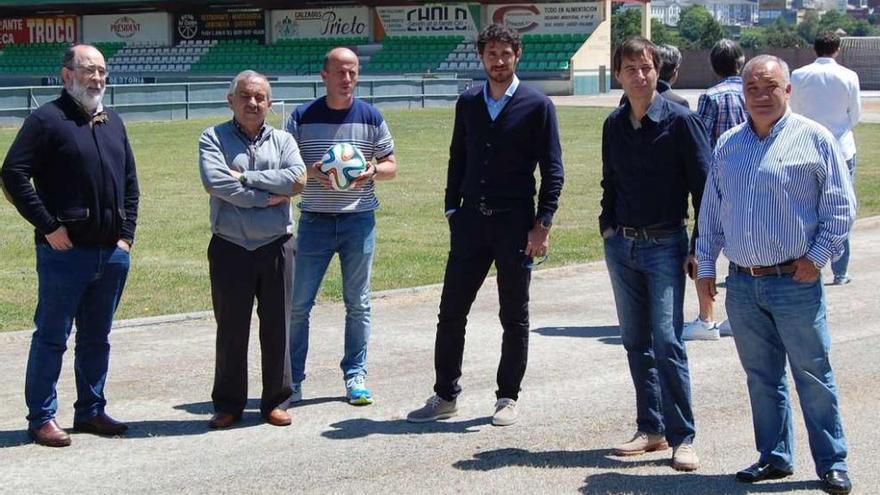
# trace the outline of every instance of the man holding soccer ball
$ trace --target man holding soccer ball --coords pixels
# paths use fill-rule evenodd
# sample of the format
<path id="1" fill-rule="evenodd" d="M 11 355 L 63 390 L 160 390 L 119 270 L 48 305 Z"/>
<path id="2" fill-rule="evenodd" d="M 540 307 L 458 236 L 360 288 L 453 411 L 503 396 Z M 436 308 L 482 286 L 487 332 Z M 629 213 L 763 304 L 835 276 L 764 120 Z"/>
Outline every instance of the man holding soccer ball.
<path id="1" fill-rule="evenodd" d="M 343 371 L 347 398 L 352 405 L 369 405 L 374 400 L 365 384 L 367 348 L 370 332 L 370 280 L 375 240 L 375 211 L 379 205 L 374 190 L 374 181 L 395 178 L 397 168 L 392 136 L 380 112 L 374 107 L 354 96 L 359 70 L 358 55 L 346 48 L 335 48 L 326 55 L 321 73 L 326 89 L 326 95 L 296 108 L 287 121 L 286 128 L 297 140 L 304 160 L 308 165 L 308 181 L 302 194 L 301 213 L 298 230 L 291 322 L 290 348 L 293 378 L 293 402 L 301 401 L 309 334 L 309 314 L 333 254 L 339 254 L 342 273 L 343 298 L 346 310 L 344 355 L 340 365 Z M 357 148 L 367 163 L 366 168 L 349 184 L 331 183 L 330 176 L 322 170 L 322 158 L 338 143 L 347 143 Z"/>
<path id="2" fill-rule="evenodd" d="M 450 225 L 451 247 L 446 267 L 435 345 L 435 393 L 423 407 L 408 414 L 407 419 L 412 422 L 427 422 L 454 416 L 457 412 L 456 401 L 459 393 L 466 321 L 471 306 L 493 262 L 497 270 L 501 322 L 503 329 L 501 357 L 497 375 L 498 386 L 492 423 L 497 426 L 513 425 L 517 420 L 517 400 L 527 361 L 529 325 L 528 302 L 532 261 L 547 254 L 549 232 L 563 184 L 563 165 L 555 108 L 545 95 L 520 83 L 514 72 L 522 53 L 520 34 L 504 25 L 489 25 L 481 33 L 476 44 L 487 75 L 486 85 L 476 85 L 461 95 L 457 100 L 445 200 L 445 213 Z M 541 176 L 537 208 L 535 204 L 536 184 L 534 172 L 537 165 Z"/>

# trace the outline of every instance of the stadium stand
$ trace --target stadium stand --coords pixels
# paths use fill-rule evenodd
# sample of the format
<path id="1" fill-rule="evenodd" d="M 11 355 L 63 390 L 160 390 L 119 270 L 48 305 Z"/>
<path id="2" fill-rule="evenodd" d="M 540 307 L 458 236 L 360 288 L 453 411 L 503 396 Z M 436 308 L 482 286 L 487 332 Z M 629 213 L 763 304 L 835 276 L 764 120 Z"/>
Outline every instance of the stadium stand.
<path id="1" fill-rule="evenodd" d="M 521 72 L 550 71 L 569 71 L 569 61 L 574 54 L 582 45 L 585 41 L 585 36 L 578 34 L 543 34 L 541 35 L 525 35 L 523 41 L 524 45 L 523 56 L 517 69 Z M 435 69 L 442 72 L 463 72 L 482 71 L 482 66 L 474 42 L 468 41 L 460 43 Z"/>
<path id="2" fill-rule="evenodd" d="M 0 72 L 7 74 L 29 74 L 54 75 L 58 73 L 64 53 L 70 45 L 66 43 L 42 43 L 38 44 L 15 44 L 5 47 L 0 58 Z M 124 47 L 124 43 L 120 42 L 95 43 L 107 58 L 111 57 Z"/>
<path id="3" fill-rule="evenodd" d="M 191 63 L 190 71 L 196 73 L 230 73 L 248 67 L 266 73 L 285 73 L 301 75 L 318 73 L 321 69 L 323 58 L 327 51 L 336 46 L 355 46 L 369 42 L 367 38 L 352 38 L 312 39 L 304 38 L 280 40 L 273 44 L 265 45 L 259 44 L 252 40 L 221 41 L 212 46 L 195 61 Z"/>
<path id="4" fill-rule="evenodd" d="M 439 36 L 397 37 L 389 36 L 382 40 L 382 49 L 370 58 L 364 69 L 367 73 L 392 73 L 425 72 L 435 70 L 463 43 L 463 36 Z"/>

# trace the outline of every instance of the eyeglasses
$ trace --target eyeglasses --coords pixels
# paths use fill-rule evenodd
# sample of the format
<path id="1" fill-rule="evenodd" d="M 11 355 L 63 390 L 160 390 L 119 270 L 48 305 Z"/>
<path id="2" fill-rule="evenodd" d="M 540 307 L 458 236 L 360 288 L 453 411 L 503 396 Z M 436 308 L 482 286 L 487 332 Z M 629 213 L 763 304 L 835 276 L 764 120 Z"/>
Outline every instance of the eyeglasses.
<path id="1" fill-rule="evenodd" d="M 79 65 L 74 67 L 74 69 L 79 70 L 84 73 L 88 76 L 92 76 L 97 74 L 102 78 L 107 77 L 108 73 L 107 69 L 105 67 L 97 66 L 85 66 Z"/>
<path id="2" fill-rule="evenodd" d="M 536 258 L 529 256 L 525 257 L 522 263 L 522 267 L 526 269 L 531 270 L 547 261 L 549 255 L 546 255 Z M 520 250 L 521 253 L 524 253 L 524 250 Z"/>

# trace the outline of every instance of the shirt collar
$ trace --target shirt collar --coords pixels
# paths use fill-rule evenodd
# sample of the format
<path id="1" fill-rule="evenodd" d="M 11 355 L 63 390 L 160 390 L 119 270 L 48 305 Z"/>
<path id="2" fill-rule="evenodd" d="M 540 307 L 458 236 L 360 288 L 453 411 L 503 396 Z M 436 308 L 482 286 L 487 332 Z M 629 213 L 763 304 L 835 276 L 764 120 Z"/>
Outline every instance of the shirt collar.
<path id="1" fill-rule="evenodd" d="M 740 76 L 731 76 L 724 78 L 722 82 L 725 83 L 735 83 L 742 84 L 742 77 Z"/>
<path id="2" fill-rule="evenodd" d="M 657 84 L 656 91 L 659 93 L 663 93 L 670 90 L 671 89 L 671 85 L 667 82 L 663 80 L 659 79 L 657 80 Z"/>
<path id="3" fill-rule="evenodd" d="M 836 60 L 832 57 L 820 57 L 816 58 L 815 63 L 822 64 L 836 64 Z"/>
<path id="4" fill-rule="evenodd" d="M 667 108 L 665 104 L 667 100 L 658 93 L 654 95 L 654 99 L 647 112 L 646 115 L 649 119 L 656 123 L 659 123 L 665 115 Z"/>
<path id="5" fill-rule="evenodd" d="M 508 87 L 501 99 L 497 100 L 492 99 L 490 95 L 489 86 L 488 80 L 484 86 L 484 98 L 487 104 L 497 103 L 503 100 L 511 98 L 514 94 L 518 87 L 520 83 L 518 78 L 514 73 L 511 83 Z"/>
<path id="6" fill-rule="evenodd" d="M 252 144 L 260 141 L 265 134 L 269 125 L 264 121 L 259 131 L 254 139 L 250 139 L 242 127 L 234 117 L 232 121 L 237 131 L 247 140 Z"/>
<path id="7" fill-rule="evenodd" d="M 748 117 L 749 130 L 759 139 L 766 139 L 772 137 L 774 137 L 782 131 L 786 125 L 790 118 L 791 112 L 792 114 L 790 107 L 786 107 L 786 111 L 782 117 L 774 123 L 767 137 L 762 138 L 755 133 L 754 128 L 752 122 L 751 116 Z"/>

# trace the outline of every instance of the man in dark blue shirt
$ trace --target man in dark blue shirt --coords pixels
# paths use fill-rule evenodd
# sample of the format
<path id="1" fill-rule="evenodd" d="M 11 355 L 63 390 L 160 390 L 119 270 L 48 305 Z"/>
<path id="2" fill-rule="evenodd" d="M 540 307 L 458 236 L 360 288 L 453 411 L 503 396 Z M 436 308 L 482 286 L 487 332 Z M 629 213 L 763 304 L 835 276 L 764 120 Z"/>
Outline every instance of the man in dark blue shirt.
<path id="1" fill-rule="evenodd" d="M 696 269 L 685 226 L 688 209 L 687 201 L 689 193 L 696 213 L 699 207 L 710 159 L 710 149 L 706 133 L 698 117 L 683 107 L 659 96 L 656 91 L 659 62 L 658 49 L 649 41 L 639 36 L 626 39 L 613 56 L 613 71 L 627 95 L 627 102 L 613 111 L 603 125 L 603 193 L 599 221 L 623 339 L 636 392 L 638 430 L 633 438 L 615 449 L 616 455 L 636 455 L 673 446 L 673 468 L 680 470 L 696 470 L 700 462 L 692 445 L 695 432 L 690 396 L 690 384 L 686 353 L 682 338 L 685 271 Z"/>
<path id="2" fill-rule="evenodd" d="M 423 407 L 410 413 L 406 419 L 413 422 L 435 421 L 455 415 L 464 346 L 466 319 L 472 304 L 493 262 L 496 266 L 503 336 L 501 358 L 497 376 L 498 386 L 493 424 L 497 426 L 511 425 L 517 421 L 516 402 L 526 367 L 529 325 L 528 306 L 530 277 L 533 258 L 547 255 L 549 232 L 563 184 L 563 169 L 555 108 L 546 96 L 520 83 L 514 72 L 522 52 L 519 34 L 506 26 L 490 25 L 480 34 L 477 45 L 487 76 L 487 84 L 469 89 L 457 101 L 448 172 L 445 208 L 451 231 L 451 248 L 447 263 L 435 344 L 435 393 Z M 536 211 L 534 200 L 536 189 L 534 173 L 536 166 L 540 168 L 541 180 Z"/>

